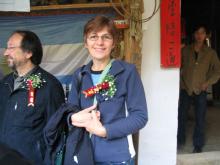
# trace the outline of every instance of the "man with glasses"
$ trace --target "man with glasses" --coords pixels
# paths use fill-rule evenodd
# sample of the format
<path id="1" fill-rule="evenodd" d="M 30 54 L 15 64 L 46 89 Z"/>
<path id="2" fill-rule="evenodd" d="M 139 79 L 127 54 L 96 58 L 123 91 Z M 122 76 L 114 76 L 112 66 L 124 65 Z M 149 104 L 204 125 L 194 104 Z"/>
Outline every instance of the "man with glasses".
<path id="1" fill-rule="evenodd" d="M 64 94 L 62 86 L 58 80 L 54 76 L 42 69 L 39 65 L 41 62 L 43 54 L 42 46 L 40 41 L 36 34 L 30 31 L 14 31 L 7 42 L 7 47 L 4 53 L 8 65 L 12 70 L 13 72 L 3 78 L 0 84 L 0 96 L 2 96 L 0 100 L 0 142 L 17 151 L 25 158 L 31 161 L 35 164 L 39 165 L 43 164 L 45 148 L 43 137 L 43 129 L 49 118 L 59 107 L 64 101 Z"/>

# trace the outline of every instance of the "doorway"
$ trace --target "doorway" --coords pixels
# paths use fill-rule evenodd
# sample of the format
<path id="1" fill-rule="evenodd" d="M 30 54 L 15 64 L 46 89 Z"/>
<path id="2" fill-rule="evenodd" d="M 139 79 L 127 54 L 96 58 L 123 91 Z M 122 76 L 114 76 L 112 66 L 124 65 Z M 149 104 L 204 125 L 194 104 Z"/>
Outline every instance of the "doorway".
<path id="1" fill-rule="evenodd" d="M 220 16 L 220 1 L 214 0 L 183 0 L 181 1 L 182 33 L 182 42 L 186 45 L 190 44 L 192 40 L 193 27 L 198 24 L 205 24 L 210 32 L 209 35 L 210 40 L 209 41 L 212 48 L 216 50 L 216 51 L 220 59 L 220 23 L 217 18 Z M 206 125 L 205 132 L 206 138 L 204 147 L 202 152 L 220 151 L 220 132 L 218 129 L 220 125 L 220 80 L 216 84 L 209 87 L 208 92 L 208 108 L 206 114 Z M 192 140 L 193 132 L 195 121 L 193 106 L 188 112 L 188 116 L 186 136 L 186 143 L 178 152 L 179 154 L 186 153 L 192 153 L 193 147 Z"/>

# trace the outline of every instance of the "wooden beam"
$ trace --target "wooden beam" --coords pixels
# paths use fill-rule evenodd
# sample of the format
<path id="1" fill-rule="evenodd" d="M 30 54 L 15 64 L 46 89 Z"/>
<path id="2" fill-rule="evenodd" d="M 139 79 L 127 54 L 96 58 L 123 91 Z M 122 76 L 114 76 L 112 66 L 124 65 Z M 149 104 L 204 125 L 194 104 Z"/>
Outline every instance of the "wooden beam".
<path id="1" fill-rule="evenodd" d="M 135 21 L 131 19 L 130 20 L 130 27 L 124 31 L 124 36 L 125 48 L 124 53 L 125 61 L 135 64 L 140 74 L 141 70 L 141 59 L 142 53 L 141 55 L 141 50 L 142 32 L 142 22 L 140 21 Z M 124 13 L 126 18 L 132 18 L 137 20 L 141 20 L 142 18 L 143 8 L 142 10 L 143 4 L 143 0 L 124 0 L 125 7 L 129 14 L 129 15 L 126 13 Z M 135 164 L 138 165 L 138 152 L 139 136 L 139 132 L 133 135 L 133 137 L 134 146 L 136 153 L 136 157 Z"/>
<path id="2" fill-rule="evenodd" d="M 46 10 L 53 10 L 68 9 L 75 9 L 90 8 L 108 8 L 112 7 L 112 4 L 110 3 L 87 3 L 83 4 L 70 4 L 60 5 L 56 5 L 40 6 L 33 6 L 31 7 L 31 11 L 37 11 L 41 10 L 39 11 Z M 120 7 L 120 3 L 114 3 L 114 6 L 119 7 Z"/>

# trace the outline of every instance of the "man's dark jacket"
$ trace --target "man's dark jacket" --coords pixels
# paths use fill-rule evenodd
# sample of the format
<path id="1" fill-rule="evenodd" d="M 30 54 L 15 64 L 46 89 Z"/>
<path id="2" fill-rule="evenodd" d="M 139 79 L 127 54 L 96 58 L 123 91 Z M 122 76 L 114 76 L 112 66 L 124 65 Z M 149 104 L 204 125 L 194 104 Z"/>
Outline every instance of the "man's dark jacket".
<path id="1" fill-rule="evenodd" d="M 21 155 L 16 151 L 12 149 L 11 149 L 5 145 L 1 143 L 0 144 L 0 164 L 3 165 L 16 165 L 14 164 L 19 165 L 33 165 L 32 163 L 28 161 Z"/>
<path id="2" fill-rule="evenodd" d="M 59 136 L 62 136 L 62 131 L 61 129 L 64 123 L 64 126 L 67 126 L 68 130 L 66 141 L 65 150 L 64 165 L 94 165 L 92 146 L 89 134 L 84 128 L 79 128 L 71 126 L 67 121 L 69 116 L 71 116 L 69 114 L 75 113 L 79 111 L 79 108 L 68 103 L 62 105 L 59 109 L 51 118 L 47 124 L 44 131 L 45 140 L 47 147 L 47 153 L 45 157 L 45 164 L 50 165 L 54 165 L 55 162 L 54 162 L 56 154 L 59 150 L 63 144 L 62 142 L 62 138 Z"/>
<path id="3" fill-rule="evenodd" d="M 41 74 L 41 79 L 44 79 L 45 81 L 40 88 L 35 90 L 35 97 L 34 106 L 28 106 L 28 89 L 22 87 L 27 83 L 23 82 L 19 88 L 14 90 L 14 74 L 12 73 L 3 78 L 0 83 L 0 97 L 1 95 L 0 104 L 0 142 L 1 142 L 7 145 L 11 148 L 14 149 L 27 159 L 33 161 L 37 165 L 43 164 L 43 162 L 45 151 L 45 144 L 43 138 L 43 130 L 46 124 L 50 117 L 59 107 L 64 101 L 64 94 L 62 86 L 58 80 L 52 75 L 41 68 L 37 66 L 34 70 L 32 74 Z"/>

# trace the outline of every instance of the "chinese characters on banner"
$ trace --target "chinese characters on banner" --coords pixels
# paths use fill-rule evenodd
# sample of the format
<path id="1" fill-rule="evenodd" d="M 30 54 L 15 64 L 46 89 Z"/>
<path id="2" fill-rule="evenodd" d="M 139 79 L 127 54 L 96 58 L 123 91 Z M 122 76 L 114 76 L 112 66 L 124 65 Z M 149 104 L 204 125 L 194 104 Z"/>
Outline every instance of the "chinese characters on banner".
<path id="1" fill-rule="evenodd" d="M 161 66 L 165 68 L 180 67 L 180 41 L 181 41 L 180 36 L 180 0 L 162 0 L 161 3 Z"/>

